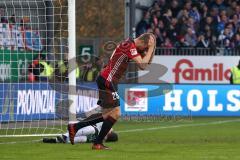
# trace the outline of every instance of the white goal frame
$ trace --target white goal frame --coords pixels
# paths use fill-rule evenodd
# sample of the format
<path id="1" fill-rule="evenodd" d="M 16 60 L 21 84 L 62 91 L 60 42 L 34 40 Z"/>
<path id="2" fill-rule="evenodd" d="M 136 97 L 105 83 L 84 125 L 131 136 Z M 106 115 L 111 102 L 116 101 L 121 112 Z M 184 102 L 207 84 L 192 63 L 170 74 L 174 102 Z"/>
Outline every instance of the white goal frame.
<path id="1" fill-rule="evenodd" d="M 69 64 L 69 69 L 68 67 L 69 72 L 68 74 L 69 82 L 68 80 L 69 90 L 68 99 L 70 103 L 69 104 L 69 123 L 72 123 L 77 121 L 76 116 L 76 106 L 77 102 L 76 87 L 76 43 L 76 0 L 67 0 L 68 2 L 68 59 L 70 63 Z M 27 134 L 19 135 L 21 134 L 11 135 L 0 135 L 0 138 L 21 137 L 35 137 L 52 136 L 56 136 L 62 134 L 60 133 L 56 134 Z M 15 129 L 17 128 L 13 128 L 11 129 Z"/>

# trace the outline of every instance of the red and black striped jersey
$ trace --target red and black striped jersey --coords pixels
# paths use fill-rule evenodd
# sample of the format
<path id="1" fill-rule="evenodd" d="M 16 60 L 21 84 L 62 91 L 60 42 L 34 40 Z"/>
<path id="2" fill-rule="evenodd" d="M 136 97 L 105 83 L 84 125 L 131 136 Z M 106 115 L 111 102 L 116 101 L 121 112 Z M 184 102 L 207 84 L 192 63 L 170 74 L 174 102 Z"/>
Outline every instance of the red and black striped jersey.
<path id="1" fill-rule="evenodd" d="M 140 54 L 138 53 L 134 42 L 133 39 L 127 39 L 119 44 L 116 48 L 112 54 L 110 59 L 108 63 L 105 68 L 101 71 L 100 75 L 106 79 L 107 83 L 112 82 L 116 84 L 116 82 L 117 84 L 127 69 L 129 61 L 135 57 L 140 56 Z"/>

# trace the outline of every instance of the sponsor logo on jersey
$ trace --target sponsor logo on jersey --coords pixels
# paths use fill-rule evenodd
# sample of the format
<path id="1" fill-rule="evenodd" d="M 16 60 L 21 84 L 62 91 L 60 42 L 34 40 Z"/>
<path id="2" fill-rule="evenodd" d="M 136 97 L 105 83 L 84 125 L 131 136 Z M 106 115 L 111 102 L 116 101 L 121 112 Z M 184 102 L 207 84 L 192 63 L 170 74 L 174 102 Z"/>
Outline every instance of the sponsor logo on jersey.
<path id="1" fill-rule="evenodd" d="M 131 49 L 130 51 L 132 56 L 134 56 L 138 54 L 136 49 Z"/>

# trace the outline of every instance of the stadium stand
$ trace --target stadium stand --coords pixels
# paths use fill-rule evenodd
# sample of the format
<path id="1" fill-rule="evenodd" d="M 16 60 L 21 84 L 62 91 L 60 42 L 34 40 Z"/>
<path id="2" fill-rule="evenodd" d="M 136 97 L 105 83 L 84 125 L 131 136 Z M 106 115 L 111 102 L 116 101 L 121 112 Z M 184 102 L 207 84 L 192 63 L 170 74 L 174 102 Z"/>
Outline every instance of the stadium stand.
<path id="1" fill-rule="evenodd" d="M 162 48 L 157 50 L 156 54 L 165 55 L 165 54 L 170 55 L 184 54 L 191 55 L 239 55 L 240 41 L 240 1 L 238 0 L 188 0 L 170 0 L 170 2 L 165 0 L 156 0 L 148 9 L 143 12 L 142 20 L 136 25 L 136 32 L 137 36 L 145 32 L 153 32 L 157 37 L 157 45 Z"/>

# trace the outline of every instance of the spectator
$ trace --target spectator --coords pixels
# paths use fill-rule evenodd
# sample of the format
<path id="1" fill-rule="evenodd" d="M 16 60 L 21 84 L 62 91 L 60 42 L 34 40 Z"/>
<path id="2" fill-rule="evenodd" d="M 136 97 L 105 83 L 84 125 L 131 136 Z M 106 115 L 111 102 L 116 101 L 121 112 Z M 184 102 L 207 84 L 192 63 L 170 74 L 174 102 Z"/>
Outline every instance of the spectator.
<path id="1" fill-rule="evenodd" d="M 67 79 L 68 75 L 68 61 L 66 60 L 61 60 L 57 61 L 55 68 L 55 74 L 54 76 L 56 77 L 56 81 L 63 82 Z M 76 76 L 77 78 L 77 75 Z"/>
<path id="2" fill-rule="evenodd" d="M 48 63 L 46 59 L 46 55 L 42 54 L 40 54 L 33 60 L 32 64 L 30 64 L 28 68 L 29 72 L 29 79 L 31 82 L 38 81 L 46 81 L 54 78 L 53 74 L 54 72 L 54 68 Z"/>
<path id="3" fill-rule="evenodd" d="M 158 22 L 158 26 L 157 26 L 161 32 L 167 31 L 166 30 L 166 28 L 164 23 L 163 20 L 159 20 Z"/>
<path id="4" fill-rule="evenodd" d="M 231 48 L 235 49 L 240 50 L 240 34 L 238 33 L 236 33 L 233 37 L 232 41 L 231 42 Z"/>
<path id="5" fill-rule="evenodd" d="M 187 30 L 187 34 L 186 32 L 184 39 L 185 38 L 187 46 L 192 47 L 194 47 L 195 46 L 197 42 L 197 38 L 195 33 L 192 29 L 192 28 L 189 27 Z"/>
<path id="6" fill-rule="evenodd" d="M 159 28 L 155 28 L 154 33 L 154 34 L 156 37 L 156 45 L 161 46 L 164 40 L 163 41 L 163 37 L 161 33 Z"/>
<path id="7" fill-rule="evenodd" d="M 202 3 L 201 6 L 201 15 L 203 15 L 199 18 L 206 18 L 207 17 L 209 13 L 208 12 L 208 8 L 206 4 Z"/>
<path id="8" fill-rule="evenodd" d="M 3 8 L 0 8 L 0 23 L 8 23 L 7 19 L 5 18 L 4 13 L 5 12 Z"/>
<path id="9" fill-rule="evenodd" d="M 149 10 L 151 14 L 154 14 L 161 9 L 160 6 L 157 1 L 155 1 L 152 6 Z"/>
<path id="10" fill-rule="evenodd" d="M 192 29 L 193 32 L 196 33 L 197 28 L 195 24 L 196 24 L 194 19 L 191 17 L 189 17 L 187 21 L 187 27 Z"/>
<path id="11" fill-rule="evenodd" d="M 1 19 L 1 23 L 8 23 L 8 21 L 6 17 L 2 16 Z"/>
<path id="12" fill-rule="evenodd" d="M 240 5 L 238 4 L 234 9 L 234 13 L 238 15 L 239 18 L 240 14 Z"/>
<path id="13" fill-rule="evenodd" d="M 44 66 L 39 63 L 41 60 L 45 59 L 45 55 L 40 54 L 36 56 L 33 60 L 31 64 L 29 64 L 28 69 L 29 73 L 28 78 L 30 82 L 32 82 L 39 81 L 40 77 L 40 75 L 44 70 Z"/>
<path id="14" fill-rule="evenodd" d="M 239 28 L 240 26 L 239 16 L 236 14 L 235 13 L 232 17 L 230 22 L 233 24 L 234 28 L 233 32 L 236 33 L 237 32 L 237 28 Z"/>
<path id="15" fill-rule="evenodd" d="M 167 6 L 165 5 L 167 5 L 166 0 L 159 0 L 157 1 L 159 6 L 159 7 L 164 9 L 165 10 Z"/>
<path id="16" fill-rule="evenodd" d="M 29 17 L 23 17 L 20 22 L 20 26 L 24 28 L 25 29 L 31 29 L 30 24 L 29 26 L 30 21 Z"/>
<path id="17" fill-rule="evenodd" d="M 163 48 L 165 49 L 163 53 L 165 54 L 163 55 L 170 55 L 171 54 L 170 50 L 167 50 L 173 48 L 173 45 L 169 38 L 167 37 L 162 45 Z"/>
<path id="18" fill-rule="evenodd" d="M 217 29 L 218 33 L 222 32 L 224 30 L 225 26 L 228 21 L 228 19 L 227 15 L 223 14 L 220 16 L 220 17 L 217 27 Z M 223 13 L 225 12 L 221 12 Z"/>
<path id="19" fill-rule="evenodd" d="M 231 32 L 229 28 L 225 28 L 221 33 L 218 38 L 218 39 L 220 46 L 221 47 L 222 47 L 226 46 L 229 41 L 231 38 Z"/>
<path id="20" fill-rule="evenodd" d="M 150 28 L 149 20 L 150 18 L 150 13 L 148 12 L 144 12 L 144 15 L 142 19 L 138 24 L 136 28 L 136 32 L 137 36 L 141 35 L 143 33 L 147 32 L 147 29 Z"/>
<path id="21" fill-rule="evenodd" d="M 218 22 L 219 22 L 219 18 L 218 13 L 219 15 L 219 10 L 217 8 L 213 8 L 211 9 L 209 15 L 210 13 L 210 17 L 212 17 L 213 23 L 215 28 L 217 28 Z"/>
<path id="22" fill-rule="evenodd" d="M 88 70 L 86 74 L 85 80 L 88 82 L 94 82 L 96 79 L 100 71 L 103 67 L 102 64 L 103 66 L 103 60 L 101 58 L 97 57 L 94 59 L 94 62 Z"/>
<path id="23" fill-rule="evenodd" d="M 177 26 L 178 20 L 175 18 L 174 17 L 171 21 L 171 23 L 167 31 L 167 34 L 169 38 L 172 42 L 176 42 L 177 40 L 178 33 L 180 29 L 179 26 L 178 24 Z"/>
<path id="24" fill-rule="evenodd" d="M 192 6 L 194 7 L 189 11 L 189 16 L 194 19 L 195 22 L 199 23 L 200 22 L 200 18 L 201 18 L 197 7 L 196 6 Z"/>
<path id="25" fill-rule="evenodd" d="M 184 9 L 183 9 L 178 13 L 177 18 L 178 19 L 182 22 L 186 21 L 189 17 L 189 13 L 188 10 Z"/>
<path id="26" fill-rule="evenodd" d="M 231 68 L 231 71 L 230 84 L 240 84 L 240 60 L 238 64 L 238 65 Z"/>
<path id="27" fill-rule="evenodd" d="M 99 72 L 96 66 L 92 65 L 94 66 L 92 66 L 89 68 L 88 69 L 87 74 L 86 72 L 86 76 L 84 80 L 88 82 L 93 82 L 96 80 L 96 76 L 97 77 Z"/>
<path id="28" fill-rule="evenodd" d="M 179 10 L 180 12 L 179 2 L 177 0 L 173 0 L 171 3 L 170 10 L 172 11 L 172 15 L 174 18 L 177 17 Z"/>
<path id="29" fill-rule="evenodd" d="M 234 34 L 235 27 L 234 27 L 233 23 L 228 23 L 227 25 L 226 23 L 226 28 L 230 29 L 229 30 L 229 33 L 231 39 Z"/>
<path id="30" fill-rule="evenodd" d="M 179 41 L 176 42 L 175 45 L 177 48 L 184 48 L 188 47 L 188 45 L 184 37 L 185 36 L 178 36 Z"/>
<path id="31" fill-rule="evenodd" d="M 163 14 L 162 22 L 166 28 L 169 28 L 171 24 L 172 18 L 172 11 L 169 9 L 167 9 L 166 13 Z"/>
<path id="32" fill-rule="evenodd" d="M 198 41 L 196 45 L 197 48 L 209 48 L 210 43 L 208 38 L 207 40 L 202 32 L 198 37 Z"/>
<path id="33" fill-rule="evenodd" d="M 235 1 L 229 1 L 231 0 L 228 1 L 228 5 L 229 7 L 227 9 L 228 16 L 229 15 L 231 16 L 236 13 L 233 12 L 235 12 L 235 8 L 237 7 L 237 2 Z"/>
<path id="34" fill-rule="evenodd" d="M 218 8 L 220 10 L 226 10 L 226 5 L 224 1 L 225 0 L 215 0 L 211 5 L 210 3 L 212 9 L 213 8 Z"/>
<path id="35" fill-rule="evenodd" d="M 11 24 L 15 24 L 16 22 L 16 18 L 14 14 L 9 18 L 9 23 Z"/>
<path id="36" fill-rule="evenodd" d="M 156 16 L 158 20 L 162 18 L 161 17 L 162 15 L 160 10 L 156 12 Z"/>
<path id="37" fill-rule="evenodd" d="M 152 19 L 152 23 L 154 27 L 157 27 L 158 23 L 159 23 L 157 15 L 153 15 Z"/>
<path id="38" fill-rule="evenodd" d="M 186 1 L 186 2 L 184 6 L 184 10 L 185 9 L 189 12 L 191 10 L 192 6 L 192 2 L 193 1 L 190 0 Z"/>
<path id="39" fill-rule="evenodd" d="M 240 27 L 238 27 L 236 31 L 236 33 L 239 33 L 240 35 Z"/>
<path id="40" fill-rule="evenodd" d="M 213 33 L 218 33 L 215 31 L 215 27 L 213 26 L 215 26 L 213 22 L 213 18 L 211 16 L 207 16 L 204 20 L 203 18 L 202 21 L 201 20 L 199 31 L 204 33 L 208 31 L 211 31 Z"/>
<path id="41" fill-rule="evenodd" d="M 169 38 L 166 38 L 162 46 L 162 47 L 167 48 L 173 48 L 173 45 Z"/>

